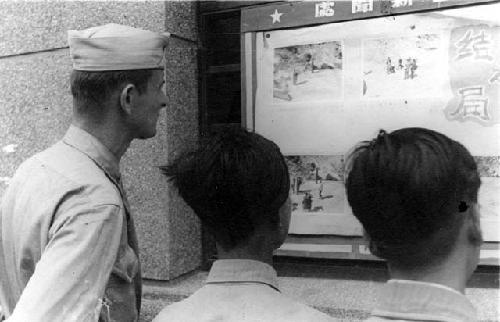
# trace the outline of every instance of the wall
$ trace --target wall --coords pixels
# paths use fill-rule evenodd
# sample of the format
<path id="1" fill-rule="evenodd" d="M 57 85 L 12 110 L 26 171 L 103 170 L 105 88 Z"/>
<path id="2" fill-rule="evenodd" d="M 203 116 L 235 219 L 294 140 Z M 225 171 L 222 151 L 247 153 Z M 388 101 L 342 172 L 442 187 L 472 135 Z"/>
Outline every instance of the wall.
<path id="1" fill-rule="evenodd" d="M 140 245 L 140 252 L 144 278 L 167 280 L 194 269 L 200 265 L 201 252 L 199 223 L 191 211 L 168 185 L 157 168 L 179 153 L 180 148 L 194 145 L 198 136 L 196 21 L 196 2 L 74 2 L 0 2 L 0 86 L 3 92 L 0 99 L 0 197 L 7 186 L 8 180 L 22 161 L 33 154 L 48 147 L 62 137 L 70 123 L 71 113 L 71 96 L 69 92 L 69 77 L 71 70 L 66 33 L 67 29 L 82 29 L 111 22 L 123 24 L 159 32 L 168 31 L 173 34 L 167 53 L 167 67 L 166 71 L 168 106 L 160 118 L 157 137 L 144 141 L 134 141 L 122 161 L 121 166 L 125 185 L 134 214 Z"/>

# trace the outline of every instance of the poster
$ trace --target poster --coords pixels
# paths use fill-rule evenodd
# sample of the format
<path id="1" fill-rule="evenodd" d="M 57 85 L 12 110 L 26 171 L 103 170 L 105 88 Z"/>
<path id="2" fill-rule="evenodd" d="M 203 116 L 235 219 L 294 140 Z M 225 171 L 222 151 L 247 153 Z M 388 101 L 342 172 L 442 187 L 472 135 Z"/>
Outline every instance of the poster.
<path id="1" fill-rule="evenodd" d="M 361 225 L 350 213 L 347 201 L 344 182 L 344 156 L 326 156 L 317 155 L 313 156 L 286 156 L 286 161 L 290 172 L 292 215 L 289 234 L 331 234 L 347 236 L 362 236 L 363 231 Z"/>
<path id="2" fill-rule="evenodd" d="M 273 81 L 273 93 L 274 103 L 292 102 L 306 103 L 311 100 L 323 100 L 330 101 L 343 99 L 343 87 L 342 44 L 337 41 L 323 42 L 325 43 L 300 45 L 278 48 L 274 48 Z"/>
<path id="3" fill-rule="evenodd" d="M 309 234 L 357 234 L 356 223 L 348 222 L 349 208 L 345 198 L 341 199 L 343 179 L 331 171 L 359 141 L 372 139 L 381 128 L 389 132 L 406 127 L 423 127 L 438 131 L 463 144 L 479 161 L 483 185 L 480 191 L 481 217 L 486 239 L 500 241 L 498 232 L 500 217 L 498 197 L 500 190 L 499 174 L 500 140 L 500 23 L 495 12 L 500 12 L 500 3 L 486 5 L 356 21 L 351 21 L 294 29 L 257 32 L 255 46 L 256 64 L 255 113 L 255 131 L 276 142 L 294 168 L 292 181 L 297 189 L 293 191 L 294 210 L 291 229 L 298 233 Z M 335 224 L 326 225 L 334 219 Z"/>
<path id="4" fill-rule="evenodd" d="M 500 29 L 498 17 L 491 13 L 500 11 L 500 3 L 479 6 L 365 20 L 326 24 L 313 27 L 256 33 L 255 55 L 256 61 L 255 130 L 277 142 L 285 153 L 291 155 L 343 155 L 357 142 L 372 137 L 381 129 L 388 131 L 414 126 L 435 129 L 463 143 L 474 156 L 500 156 L 500 129 Z"/>
<path id="5" fill-rule="evenodd" d="M 500 214 L 500 157 L 475 157 L 475 159 L 481 179 L 481 184 L 479 192 L 478 201 L 479 206 L 481 227 L 483 235 L 484 241 L 500 241 L 500 222 L 499 218 Z"/>
<path id="6" fill-rule="evenodd" d="M 425 97 L 439 97 L 448 89 L 446 57 L 444 51 L 441 34 L 436 33 L 427 33 L 409 37 L 368 39 L 363 41 L 363 98 Z"/>

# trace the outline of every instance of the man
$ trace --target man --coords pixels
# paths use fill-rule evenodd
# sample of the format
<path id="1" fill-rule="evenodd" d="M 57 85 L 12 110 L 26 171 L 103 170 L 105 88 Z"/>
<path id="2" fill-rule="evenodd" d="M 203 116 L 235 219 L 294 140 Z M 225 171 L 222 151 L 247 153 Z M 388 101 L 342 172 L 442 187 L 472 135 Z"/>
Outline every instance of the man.
<path id="1" fill-rule="evenodd" d="M 16 172 L 5 194 L 0 210 L 0 304 L 8 321 L 52 321 L 138 321 L 141 300 L 141 279 L 137 241 L 130 210 L 120 178 L 119 162 L 132 140 L 154 137 L 160 110 L 167 105 L 164 92 L 163 59 L 168 36 L 116 24 L 110 24 L 80 31 L 69 31 L 69 46 L 74 69 L 71 76 L 71 90 L 73 97 L 73 123 L 62 140 L 24 162 Z"/>
<path id="2" fill-rule="evenodd" d="M 466 283 L 478 264 L 480 247 L 482 240 L 477 202 L 480 180 L 475 162 L 469 152 L 459 143 L 437 132 L 421 128 L 404 128 L 388 134 L 382 130 L 372 142 L 365 142 L 356 148 L 349 158 L 350 169 L 346 183 L 348 200 L 354 214 L 362 224 L 369 239 L 372 253 L 387 260 L 391 280 L 386 284 L 377 306 L 368 321 L 476 321 L 475 309 L 464 295 Z"/>
<path id="3" fill-rule="evenodd" d="M 289 173 L 284 158 L 275 144 L 257 134 L 248 132 L 240 128 L 226 128 L 201 145 L 197 150 L 180 156 L 170 165 L 164 168 L 164 172 L 178 189 L 180 195 L 194 211 L 215 237 L 219 260 L 215 261 L 209 274 L 206 285 L 185 300 L 167 307 L 155 318 L 154 322 L 181 321 L 233 321 L 237 322 L 250 321 L 272 322 L 283 321 L 319 322 L 332 320 L 328 316 L 282 295 L 279 290 L 276 272 L 272 267 L 273 251 L 283 243 L 288 231 L 291 212 L 289 195 L 290 185 Z"/>

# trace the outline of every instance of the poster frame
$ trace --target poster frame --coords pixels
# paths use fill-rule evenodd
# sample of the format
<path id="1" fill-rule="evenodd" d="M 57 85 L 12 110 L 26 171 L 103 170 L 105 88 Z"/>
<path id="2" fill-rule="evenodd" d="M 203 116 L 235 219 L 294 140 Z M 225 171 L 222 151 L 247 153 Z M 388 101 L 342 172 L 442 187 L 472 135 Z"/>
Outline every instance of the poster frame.
<path id="1" fill-rule="evenodd" d="M 250 130 L 255 130 L 256 92 L 257 67 L 256 60 L 256 33 L 280 29 L 296 28 L 370 18 L 404 14 L 410 14 L 429 11 L 436 11 L 465 6 L 473 6 L 500 2 L 495 0 L 483 1 L 459 1 L 413 0 L 416 6 L 396 9 L 391 10 L 390 5 L 391 1 L 378 1 L 374 0 L 373 11 L 363 15 L 349 14 L 347 8 L 351 5 L 351 1 L 334 1 L 342 5 L 342 14 L 334 17 L 317 17 L 311 16 L 312 8 L 325 1 L 314 1 L 271 4 L 247 8 L 242 10 L 241 30 L 242 58 L 241 62 L 242 76 L 242 125 Z M 276 252 L 277 255 L 288 256 L 364 260 L 381 260 L 369 253 L 367 240 L 363 237 L 321 236 L 308 236 L 290 235 L 283 247 Z M 482 247 L 480 265 L 500 266 L 499 251 L 500 247 L 498 242 L 486 242 Z M 292 13 L 297 18 L 292 22 L 286 22 L 279 24 L 269 21 L 268 12 L 276 12 Z"/>

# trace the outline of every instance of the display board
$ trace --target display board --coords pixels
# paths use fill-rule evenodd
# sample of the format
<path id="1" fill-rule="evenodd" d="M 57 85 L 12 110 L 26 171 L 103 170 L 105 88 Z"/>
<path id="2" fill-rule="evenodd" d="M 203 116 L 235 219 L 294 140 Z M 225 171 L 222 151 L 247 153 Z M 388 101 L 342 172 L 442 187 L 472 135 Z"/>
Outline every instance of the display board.
<path id="1" fill-rule="evenodd" d="M 391 131 L 405 127 L 423 127 L 436 130 L 464 144 L 475 157 L 478 163 L 482 182 L 480 193 L 481 219 L 485 240 L 499 241 L 500 191 L 500 24 L 498 16 L 500 4 L 493 4 L 325 24 L 317 26 L 282 30 L 258 31 L 245 35 L 247 41 L 253 40 L 252 54 L 246 53 L 245 61 L 253 67 L 246 71 L 246 95 L 251 97 L 253 126 L 255 131 L 275 141 L 287 157 L 293 184 L 293 212 L 290 232 L 297 234 L 327 234 L 359 236 L 363 233 L 361 227 L 351 214 L 345 196 L 343 181 L 343 158 L 357 142 L 373 138 L 380 129 Z M 269 15 L 273 22 L 285 17 L 276 9 Z M 400 2 L 392 1 L 393 6 Z"/>

